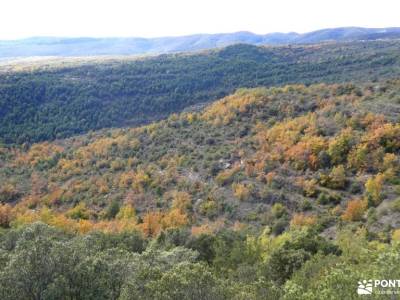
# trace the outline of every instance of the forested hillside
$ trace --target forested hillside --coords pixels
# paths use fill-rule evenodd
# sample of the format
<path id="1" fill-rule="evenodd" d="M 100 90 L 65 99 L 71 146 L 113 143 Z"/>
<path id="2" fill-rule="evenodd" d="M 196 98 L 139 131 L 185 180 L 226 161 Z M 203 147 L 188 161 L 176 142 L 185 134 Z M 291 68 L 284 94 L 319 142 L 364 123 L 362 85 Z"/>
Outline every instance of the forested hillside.
<path id="1" fill-rule="evenodd" d="M 0 299 L 146 299 L 356 299 L 357 281 L 366 278 L 399 278 L 400 211 L 400 80 L 381 80 L 361 83 L 294 85 L 240 90 L 199 110 L 170 115 L 167 119 L 144 126 L 119 129 L 106 129 L 67 139 L 21 146 L 4 146 L 0 150 L 0 269 Z M 179 60 L 236 58 L 239 62 L 229 73 L 231 77 L 218 77 L 232 88 L 238 83 L 274 85 L 275 81 L 333 81 L 351 78 L 363 79 L 396 75 L 398 59 L 393 46 L 366 43 L 335 46 L 318 46 L 319 53 L 313 48 L 261 48 L 238 46 L 205 55 L 169 58 Z M 261 62 L 266 52 L 278 68 L 267 68 L 275 77 L 248 75 L 246 69 L 261 70 L 258 63 L 251 69 L 251 57 L 258 56 Z M 204 99 L 195 97 L 170 109 L 162 102 L 153 102 L 158 112 L 175 110 Z M 16 74 L 6 76 L 45 76 L 54 72 L 54 78 L 66 78 L 57 69 Z M 279 55 L 291 61 L 279 73 Z M 211 80 L 215 97 L 228 91 L 222 90 Z M 153 63 L 157 60 L 145 60 L 132 65 Z M 337 59 L 337 64 L 329 64 L 329 57 Z M 375 299 L 387 299 L 385 295 L 374 295 Z M 69 71 L 87 70 L 87 65 Z M 297 73 L 286 72 L 295 68 Z"/>
<path id="2" fill-rule="evenodd" d="M 236 45 L 218 50 L 195 54 L 164 55 L 150 58 L 132 59 L 115 59 L 70 63 L 59 62 L 53 63 L 2 65 L 0 73 L 0 140 L 5 143 L 28 143 L 67 137 L 103 128 L 113 127 L 134 126 L 160 119 L 194 105 L 215 100 L 243 87 L 274 86 L 295 83 L 337 82 L 375 80 L 400 76 L 399 42 L 394 40 L 304 46 L 260 47 L 245 45 Z"/>

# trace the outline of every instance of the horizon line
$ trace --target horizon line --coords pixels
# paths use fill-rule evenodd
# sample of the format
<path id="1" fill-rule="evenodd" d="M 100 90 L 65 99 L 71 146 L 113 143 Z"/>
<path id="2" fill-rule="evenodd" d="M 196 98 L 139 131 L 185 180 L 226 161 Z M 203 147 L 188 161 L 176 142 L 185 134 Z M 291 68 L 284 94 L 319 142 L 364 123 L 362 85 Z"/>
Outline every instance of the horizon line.
<path id="1" fill-rule="evenodd" d="M 1 42 L 5 41 L 9 42 L 43 38 L 52 39 L 143 39 L 148 40 L 155 39 L 170 38 L 189 37 L 193 36 L 220 35 L 225 35 L 241 33 L 246 33 L 259 36 L 264 36 L 276 34 L 292 34 L 303 35 L 320 31 L 328 30 L 341 29 L 352 29 L 350 28 L 358 29 L 381 30 L 396 29 L 400 30 L 400 26 L 380 27 L 374 27 L 352 26 L 341 26 L 339 27 L 326 27 L 309 31 L 302 32 L 292 31 L 276 31 L 264 33 L 256 33 L 249 30 L 242 30 L 229 32 L 207 33 L 197 33 L 177 35 L 153 36 L 154 37 L 132 36 L 87 36 L 83 35 L 81 36 L 43 35 L 35 35 L 17 38 L 8 39 L 6 38 L 0 38 Z"/>

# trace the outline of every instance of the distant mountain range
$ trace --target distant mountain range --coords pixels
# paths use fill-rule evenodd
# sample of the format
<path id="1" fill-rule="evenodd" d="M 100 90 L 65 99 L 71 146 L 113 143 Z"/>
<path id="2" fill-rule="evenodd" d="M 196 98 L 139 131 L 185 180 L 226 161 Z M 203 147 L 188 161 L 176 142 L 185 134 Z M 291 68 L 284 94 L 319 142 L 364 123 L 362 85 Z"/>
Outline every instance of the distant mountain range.
<path id="1" fill-rule="evenodd" d="M 218 34 L 199 34 L 187 36 L 175 37 L 147 38 L 88 38 L 36 37 L 18 40 L 4 41 L 0 41 L 0 59 L 6 60 L 16 58 L 38 56 L 82 56 L 115 55 L 154 54 L 192 51 L 209 49 L 221 47 L 239 43 L 243 43 L 255 45 L 270 45 L 303 44 L 326 42 L 331 41 L 344 41 L 390 39 L 395 39 L 400 38 L 400 28 L 371 28 L 345 27 L 343 28 L 325 29 L 302 34 L 292 32 L 290 33 L 272 33 L 263 35 L 259 35 L 249 32 L 242 32 Z"/>

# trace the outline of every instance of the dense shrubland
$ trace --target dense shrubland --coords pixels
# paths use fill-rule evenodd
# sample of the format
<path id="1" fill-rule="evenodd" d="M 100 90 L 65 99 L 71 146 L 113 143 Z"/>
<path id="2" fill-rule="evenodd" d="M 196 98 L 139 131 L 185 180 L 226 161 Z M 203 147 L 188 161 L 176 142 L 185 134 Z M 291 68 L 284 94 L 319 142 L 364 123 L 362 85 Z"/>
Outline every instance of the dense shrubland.
<path id="1" fill-rule="evenodd" d="M 142 127 L 99 131 L 63 140 L 20 146 L 0 148 L 0 242 L 0 278 L 2 299 L 56 299 L 307 299 L 356 299 L 357 281 L 366 278 L 397 278 L 399 258 L 400 170 L 399 80 L 391 80 L 362 84 L 340 84 L 292 85 L 270 88 L 242 89 L 198 111 L 171 115 L 168 119 Z"/>
<path id="2" fill-rule="evenodd" d="M 297 214 L 297 223 L 311 222 L 300 218 L 309 217 L 317 223 L 322 220 L 321 229 L 340 220 L 365 221 L 364 214 L 368 209 L 375 210 L 386 200 L 394 201 L 398 190 L 400 127 L 393 110 L 386 112 L 386 106 L 370 108 L 370 102 L 383 101 L 399 110 L 396 96 L 400 87 L 399 81 L 388 81 L 377 84 L 290 86 L 279 88 L 241 90 L 207 107 L 201 112 L 191 112 L 171 116 L 166 120 L 143 127 L 103 131 L 52 143 L 46 142 L 26 147 L 5 147 L 1 149 L 2 161 L 0 172 L 1 184 L 0 188 L 1 212 L 4 227 L 40 221 L 74 232 L 87 232 L 93 229 L 116 232 L 134 228 L 154 237 L 162 230 L 184 226 L 202 226 L 212 231 L 226 225 L 232 226 L 237 223 L 250 223 L 257 226 L 267 225 L 279 231 L 289 226 L 290 218 Z M 279 204 L 286 210 L 282 213 L 270 214 L 270 209 Z"/>

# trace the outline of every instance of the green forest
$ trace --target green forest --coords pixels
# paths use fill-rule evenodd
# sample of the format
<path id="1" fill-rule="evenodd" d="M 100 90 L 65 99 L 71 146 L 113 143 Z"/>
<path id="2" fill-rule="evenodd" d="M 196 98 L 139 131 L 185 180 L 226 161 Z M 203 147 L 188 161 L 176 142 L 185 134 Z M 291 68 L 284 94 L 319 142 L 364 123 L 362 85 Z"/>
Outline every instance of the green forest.
<path id="1" fill-rule="evenodd" d="M 398 77 L 400 73 L 400 58 L 398 50 L 400 43 L 396 40 L 317 44 L 304 46 L 260 47 L 242 44 L 198 53 L 172 54 L 140 58 L 83 60 L 67 63 L 60 61 L 38 64 L 18 64 L 0 69 L 0 142 L 22 144 L 64 138 L 104 128 L 137 126 L 166 118 L 169 114 L 180 112 L 231 94 L 237 89 L 264 86 L 278 86 L 297 83 L 307 84 L 323 82 L 330 83 L 373 81 Z"/>

